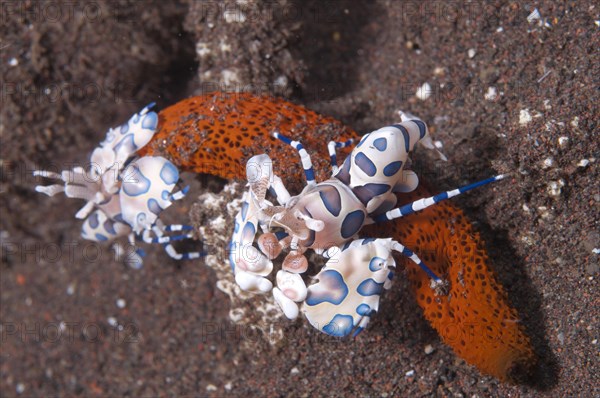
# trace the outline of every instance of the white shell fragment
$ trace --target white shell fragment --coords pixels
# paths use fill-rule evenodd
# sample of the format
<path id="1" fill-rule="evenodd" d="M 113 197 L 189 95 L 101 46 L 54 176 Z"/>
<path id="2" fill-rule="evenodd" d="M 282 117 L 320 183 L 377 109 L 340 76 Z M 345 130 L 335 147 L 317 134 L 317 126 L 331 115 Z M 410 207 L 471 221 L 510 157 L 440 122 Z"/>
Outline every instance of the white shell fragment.
<path id="1" fill-rule="evenodd" d="M 429 83 L 425 82 L 422 86 L 418 88 L 416 93 L 415 96 L 419 99 L 423 101 L 427 100 L 431 95 L 432 93 L 432 89 Z"/>
<path id="2" fill-rule="evenodd" d="M 484 96 L 484 99 L 488 101 L 495 101 L 497 97 L 497 90 L 495 87 L 491 86 L 489 86 Z"/>
<path id="3" fill-rule="evenodd" d="M 562 189 L 565 185 L 564 179 L 560 179 L 556 181 L 551 181 L 548 183 L 547 190 L 548 194 L 553 197 L 558 197 L 562 194 Z"/>
<path id="4" fill-rule="evenodd" d="M 521 109 L 519 115 L 519 124 L 522 126 L 524 126 L 528 124 L 532 121 L 532 117 L 528 109 Z"/>
<path id="5" fill-rule="evenodd" d="M 569 137 L 565 136 L 562 136 L 558 138 L 558 143 L 561 148 L 565 148 L 568 145 L 569 141 Z"/>
<path id="6" fill-rule="evenodd" d="M 527 20 L 530 23 L 532 23 L 536 21 L 541 19 L 541 15 L 538 9 L 536 8 L 528 15 Z"/>
<path id="7" fill-rule="evenodd" d="M 584 168 L 588 166 L 590 162 L 590 160 L 586 159 L 581 159 L 577 164 L 578 167 Z"/>

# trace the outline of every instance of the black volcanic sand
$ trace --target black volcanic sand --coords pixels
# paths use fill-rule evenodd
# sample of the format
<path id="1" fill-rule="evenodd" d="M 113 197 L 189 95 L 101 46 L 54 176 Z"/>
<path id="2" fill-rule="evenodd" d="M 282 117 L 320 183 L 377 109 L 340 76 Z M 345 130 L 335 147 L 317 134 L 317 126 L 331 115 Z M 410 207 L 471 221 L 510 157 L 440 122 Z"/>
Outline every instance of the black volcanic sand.
<path id="1" fill-rule="evenodd" d="M 598 58 L 600 7 L 597 2 L 457 2 L 365 2 L 323 1 L 295 2 L 231 1 L 224 4 L 191 1 L 166 4 L 161 2 L 2 2 L 0 31 L 2 86 L 0 133 L 1 317 L 0 387 L 3 396 L 308 396 L 341 395 L 368 396 L 534 397 L 599 396 L 598 307 L 599 225 L 599 148 L 598 117 L 600 62 Z M 416 172 L 443 190 L 500 172 L 512 172 L 511 179 L 455 200 L 481 229 L 495 267 L 534 342 L 542 363 L 531 385 L 512 386 L 483 375 L 454 355 L 425 320 L 400 277 L 367 330 L 354 340 L 338 340 L 324 336 L 300 320 L 285 325 L 286 338 L 272 347 L 261 333 L 229 323 L 229 298 L 215 287 L 216 275 L 199 262 L 174 262 L 158 247 L 147 248 L 146 266 L 136 271 L 114 260 L 108 245 L 91 245 L 79 239 L 80 222 L 72 217 L 83 203 L 58 197 L 50 199 L 35 192 L 30 170 L 86 161 L 108 127 L 117 125 L 152 100 L 162 108 L 184 97 L 218 89 L 241 89 L 276 94 L 337 118 L 364 133 L 396 120 L 399 108 L 424 118 L 450 161 L 443 163 L 421 149 L 414 158 Z M 194 190 L 183 205 L 168 210 L 173 218 L 183 222 L 194 197 L 205 189 L 210 179 L 190 177 Z M 433 94 L 423 101 L 414 95 L 428 81 Z M 536 6 L 542 20 L 526 20 Z"/>

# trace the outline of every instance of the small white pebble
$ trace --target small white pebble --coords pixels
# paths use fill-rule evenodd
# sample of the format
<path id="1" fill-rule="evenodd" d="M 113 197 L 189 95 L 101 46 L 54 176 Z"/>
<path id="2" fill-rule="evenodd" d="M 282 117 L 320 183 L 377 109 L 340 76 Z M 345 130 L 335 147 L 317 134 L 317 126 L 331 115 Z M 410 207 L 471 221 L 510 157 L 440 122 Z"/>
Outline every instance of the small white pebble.
<path id="1" fill-rule="evenodd" d="M 226 42 L 222 40 L 220 43 L 220 48 L 221 52 L 230 52 L 231 50 L 231 45 Z"/>
<path id="2" fill-rule="evenodd" d="M 580 167 L 584 168 L 588 166 L 590 162 L 588 159 L 583 159 L 578 162 L 577 166 Z"/>
<path id="3" fill-rule="evenodd" d="M 476 50 L 472 48 L 470 50 L 469 48 L 467 55 L 468 53 L 468 57 L 472 59 L 476 54 Z"/>
<path id="4" fill-rule="evenodd" d="M 11 58 L 8 63 L 8 64 L 10 64 L 8 65 L 13 67 L 18 65 L 19 63 L 17 59 L 15 58 Z"/>
<path id="5" fill-rule="evenodd" d="M 25 390 L 25 385 L 22 383 L 18 383 L 16 386 L 16 390 L 17 394 L 22 394 Z"/>
<path id="6" fill-rule="evenodd" d="M 226 10 L 224 13 L 224 18 L 227 23 L 231 23 L 235 22 L 239 23 L 243 23 L 246 21 L 246 17 L 242 11 L 240 10 Z"/>
<path id="7" fill-rule="evenodd" d="M 282 75 L 275 79 L 274 84 L 276 86 L 282 87 L 286 87 L 288 84 L 288 78 L 284 75 Z"/>
<path id="8" fill-rule="evenodd" d="M 557 264 L 560 265 L 564 265 L 565 263 L 564 259 L 563 258 L 559 256 L 560 257 L 558 257 L 553 261 Z"/>
<path id="9" fill-rule="evenodd" d="M 432 345 L 428 344 L 424 349 L 425 354 L 428 355 L 429 355 L 434 352 L 434 349 Z"/>
<path id="10" fill-rule="evenodd" d="M 75 285 L 76 284 L 72 283 L 70 284 L 69 284 L 66 290 L 66 294 L 70 296 L 74 294 L 75 290 Z"/>
<path id="11" fill-rule="evenodd" d="M 407 377 L 413 377 L 415 375 L 415 371 L 413 370 L 411 370 L 405 373 L 406 378 Z"/>
<path id="12" fill-rule="evenodd" d="M 207 43 L 203 42 L 198 42 L 196 45 L 196 51 L 197 55 L 201 58 L 203 58 L 209 55 L 210 55 L 211 51 Z"/>
<path id="13" fill-rule="evenodd" d="M 550 158 L 546 158 L 543 162 L 543 168 L 545 169 L 549 168 L 553 166 L 554 162 L 553 158 L 549 157 Z"/>
<path id="14" fill-rule="evenodd" d="M 107 321 L 109 325 L 114 327 L 118 325 L 116 318 L 112 317 L 108 317 L 110 318 L 107 318 Z"/>
<path id="15" fill-rule="evenodd" d="M 519 124 L 523 126 L 526 125 L 531 122 L 532 118 L 531 114 L 530 114 L 528 109 L 524 109 L 520 111 L 519 116 Z"/>
<path id="16" fill-rule="evenodd" d="M 487 91 L 484 96 L 485 100 L 490 101 L 494 101 L 497 97 L 497 89 L 494 87 L 488 87 Z"/>
<path id="17" fill-rule="evenodd" d="M 433 72 L 435 76 L 441 76 L 445 73 L 445 69 L 442 67 L 436 67 Z"/>
<path id="18" fill-rule="evenodd" d="M 232 322 L 237 323 L 241 321 L 244 318 L 245 314 L 244 310 L 240 308 L 236 308 L 229 311 L 229 317 Z M 220 290 L 224 290 L 221 287 Z M 225 293 L 229 293 L 226 290 Z M 216 286 L 219 287 L 219 286 L 220 285 Z"/>
<path id="19" fill-rule="evenodd" d="M 213 391 L 217 391 L 217 387 L 215 385 L 211 384 L 209 384 L 208 386 L 207 384 L 206 391 L 212 392 Z"/>
<path id="20" fill-rule="evenodd" d="M 577 128 L 579 125 L 579 118 L 580 117 L 576 116 L 571 120 L 570 124 L 572 127 Z"/>
<path id="21" fill-rule="evenodd" d="M 531 14 L 527 17 L 527 21 L 530 23 L 532 23 L 535 21 L 540 19 L 541 17 L 541 15 L 538 9 L 536 7 Z"/>
<path id="22" fill-rule="evenodd" d="M 431 95 L 432 94 L 432 90 L 430 84 L 426 82 L 420 87 L 418 89 L 415 95 L 418 99 L 423 100 L 423 101 L 428 99 Z"/>
<path id="23" fill-rule="evenodd" d="M 599 342 L 597 341 L 599 340 L 595 339 L 590 342 L 594 345 L 595 345 Z"/>
<path id="24" fill-rule="evenodd" d="M 118 308 L 125 308 L 126 304 L 126 301 L 124 299 L 120 298 L 116 300 L 116 304 Z"/>
<path id="25" fill-rule="evenodd" d="M 567 146 L 569 141 L 569 137 L 563 136 L 562 136 L 558 138 L 558 142 L 559 146 L 563 148 Z"/>
<path id="26" fill-rule="evenodd" d="M 532 246 L 534 245 L 534 241 L 532 237 L 528 235 L 524 235 L 520 238 L 523 243 L 528 246 Z"/>
<path id="27" fill-rule="evenodd" d="M 438 149 L 442 149 L 443 147 L 443 143 L 441 141 L 437 140 L 435 141 L 434 142 L 434 146 Z"/>
<path id="28" fill-rule="evenodd" d="M 496 31 L 496 32 L 500 33 L 504 31 L 503 27 L 501 26 L 497 28 Z"/>
<path id="29" fill-rule="evenodd" d="M 224 389 L 228 391 L 231 391 L 232 389 L 232 384 L 231 382 L 227 382 L 224 386 Z"/>
<path id="30" fill-rule="evenodd" d="M 300 373 L 299 369 L 297 367 L 293 367 L 290 371 L 290 374 L 295 375 Z"/>
<path id="31" fill-rule="evenodd" d="M 560 179 L 556 181 L 550 181 L 550 182 L 547 187 L 547 191 L 550 196 L 554 197 L 558 197 L 561 195 L 562 187 L 564 187 L 565 183 L 563 179 Z"/>
<path id="32" fill-rule="evenodd" d="M 223 84 L 227 86 L 234 85 L 232 84 L 240 83 L 240 79 L 238 74 L 236 70 L 225 69 L 221 71 L 221 79 Z"/>
<path id="33" fill-rule="evenodd" d="M 594 248 L 593 250 L 592 248 L 592 253 L 596 254 L 600 254 L 600 248 Z"/>
<path id="34" fill-rule="evenodd" d="M 543 101 L 544 107 L 547 110 L 549 110 L 553 107 L 550 104 L 550 100 L 548 99 L 546 99 Z"/>
<path id="35" fill-rule="evenodd" d="M 522 208 L 525 212 L 529 212 L 530 210 L 530 208 L 526 205 L 528 204 L 524 204 L 523 203 Z"/>

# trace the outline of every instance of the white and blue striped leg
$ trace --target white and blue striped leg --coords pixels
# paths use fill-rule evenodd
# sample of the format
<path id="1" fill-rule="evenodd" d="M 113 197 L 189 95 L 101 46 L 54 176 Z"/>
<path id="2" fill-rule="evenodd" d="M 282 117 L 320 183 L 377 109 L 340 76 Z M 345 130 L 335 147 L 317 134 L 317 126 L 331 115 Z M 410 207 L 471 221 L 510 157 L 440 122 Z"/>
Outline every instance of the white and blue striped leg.
<path id="1" fill-rule="evenodd" d="M 442 279 L 431 270 L 414 252 L 407 248 L 403 245 L 396 241 L 392 241 L 391 249 L 398 252 L 407 257 L 420 267 L 431 279 L 431 288 L 438 290 L 443 287 L 447 285 L 447 282 Z"/>
<path id="2" fill-rule="evenodd" d="M 197 259 L 207 254 L 203 252 L 188 252 L 180 253 L 173 247 L 171 243 L 177 241 L 192 239 L 193 235 L 192 231 L 195 229 L 192 226 L 179 224 L 164 225 L 159 218 L 151 230 L 155 234 L 155 238 L 150 237 L 150 231 L 144 231 L 141 239 L 147 243 L 158 243 L 163 245 L 165 250 L 169 256 L 177 260 L 182 260 Z M 175 201 L 183 199 L 189 191 L 189 186 L 185 186 L 182 190 L 176 192 L 169 195 L 170 201 Z M 168 232 L 183 232 L 187 232 L 187 233 L 169 236 L 164 233 Z"/>
<path id="3" fill-rule="evenodd" d="M 332 170 L 332 174 L 334 174 L 338 171 L 339 167 L 338 168 L 336 150 L 338 148 L 343 148 L 347 147 L 353 143 L 354 142 L 353 138 L 343 142 L 330 141 L 328 144 L 328 150 L 331 162 Z"/>
<path id="4" fill-rule="evenodd" d="M 155 226 L 152 230 L 157 237 L 152 238 L 150 235 L 150 231 L 146 231 L 143 235 L 143 240 L 147 243 L 153 243 L 166 244 L 171 242 L 189 239 L 193 238 L 193 234 L 191 233 L 176 235 L 169 236 L 164 234 L 164 232 L 179 231 L 193 231 L 193 227 L 188 225 L 174 224 L 159 228 Z"/>
<path id="5" fill-rule="evenodd" d="M 316 185 L 315 177 L 311 159 L 310 156 L 299 141 L 294 141 L 289 138 L 278 133 L 274 131 L 273 136 L 276 138 L 293 147 L 298 151 L 307 181 L 307 185 L 312 186 Z"/>
<path id="6" fill-rule="evenodd" d="M 165 250 L 169 256 L 177 260 L 185 260 L 196 259 L 206 255 L 206 252 L 188 252 L 180 253 L 175 250 L 171 243 L 177 241 L 185 240 L 193 238 L 193 227 L 188 225 L 175 224 L 166 226 L 159 220 L 152 228 L 152 230 L 145 230 L 141 237 L 144 242 L 152 244 L 153 243 L 158 243 L 163 245 Z M 165 232 L 174 232 L 188 232 L 183 234 L 170 236 L 166 235 Z M 156 237 L 153 238 L 150 233 L 152 232 Z"/>
<path id="7" fill-rule="evenodd" d="M 185 197 L 186 195 L 189 191 L 190 187 L 188 186 L 186 186 L 180 191 L 174 193 L 170 195 L 170 199 L 173 201 L 179 200 Z"/>
<path id="8" fill-rule="evenodd" d="M 373 221 L 377 223 L 396 219 L 417 212 L 442 201 L 461 194 L 468 191 L 496 181 L 502 180 L 506 175 L 499 175 L 494 177 L 493 177 L 471 184 L 449 191 L 443 192 L 427 198 L 423 198 L 403 206 L 399 207 L 377 216 L 373 217 Z"/>

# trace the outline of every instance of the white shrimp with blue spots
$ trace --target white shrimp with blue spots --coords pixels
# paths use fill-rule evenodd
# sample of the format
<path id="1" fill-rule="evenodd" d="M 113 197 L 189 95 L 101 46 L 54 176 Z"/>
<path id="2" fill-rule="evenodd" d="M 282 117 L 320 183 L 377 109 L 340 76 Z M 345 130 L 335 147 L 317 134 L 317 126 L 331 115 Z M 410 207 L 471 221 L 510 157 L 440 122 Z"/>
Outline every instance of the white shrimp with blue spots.
<path id="1" fill-rule="evenodd" d="M 136 247 L 135 240 L 140 239 L 150 243 L 162 243 L 170 256 L 177 259 L 186 258 L 197 258 L 203 254 L 196 252 L 179 254 L 171 244 L 171 240 L 178 240 L 192 237 L 191 227 L 180 225 L 164 226 L 157 217 L 176 200 L 181 199 L 188 190 L 172 193 L 179 180 L 179 173 L 176 167 L 165 158 L 148 156 L 137 158 L 136 152 L 146 145 L 153 137 L 158 123 L 158 115 L 150 110 L 154 104 L 150 104 L 119 127 L 109 129 L 104 140 L 92 153 L 87 169 L 78 167 L 58 173 L 45 170 L 35 170 L 34 175 L 61 181 L 65 184 L 55 184 L 47 186 L 38 185 L 35 190 L 51 197 L 63 191 L 67 197 L 84 199 L 88 202 L 77 212 L 76 217 L 84 220 L 81 236 L 85 239 L 100 242 L 112 242 L 121 237 L 127 236 L 134 249 L 125 260 L 136 268 L 140 266 L 143 252 Z M 169 237 L 164 233 L 171 231 L 185 231 L 185 234 Z M 119 245 L 115 250 L 119 252 L 123 252 Z"/>
<path id="2" fill-rule="evenodd" d="M 356 239 L 363 226 L 377 222 L 385 222 L 421 210 L 438 202 L 504 177 L 498 176 L 396 208 L 396 193 L 411 192 L 417 187 L 419 180 L 413 171 L 405 170 L 409 154 L 419 141 L 429 148 L 434 148 L 424 122 L 418 119 L 409 119 L 402 113 L 402 121 L 365 135 L 339 168 L 337 164 L 336 149 L 350 145 L 352 140 L 342 143 L 330 142 L 327 147 L 332 166 L 332 178 L 322 182 L 316 182 L 310 156 L 300 142 L 292 140 L 275 132 L 274 136 L 298 151 L 307 184 L 299 195 L 291 196 L 278 176 L 274 173 L 272 160 L 265 154 L 252 157 L 247 164 L 248 191 L 242 196 L 242 207 L 235 219 L 234 231 L 230 244 L 230 262 L 237 283 L 242 289 L 264 293 L 272 290 L 274 298 L 288 318 L 295 319 L 302 311 L 312 325 L 323 332 L 335 336 L 355 335 L 366 327 L 370 318 L 379 309 L 379 300 L 383 291 L 390 288 L 395 264 L 392 253 L 397 252 L 411 259 L 430 277 L 432 288 L 442 295 L 447 283 L 427 267 L 414 252 L 400 243 L 389 239 Z M 308 249 L 328 259 L 325 266 L 312 281 L 318 281 L 307 287 L 302 276 L 310 268 L 305 254 Z M 277 274 L 275 288 L 269 277 L 274 268 L 273 261 L 284 251 L 288 251 Z M 277 206 L 266 199 L 268 192 L 276 198 Z"/>

